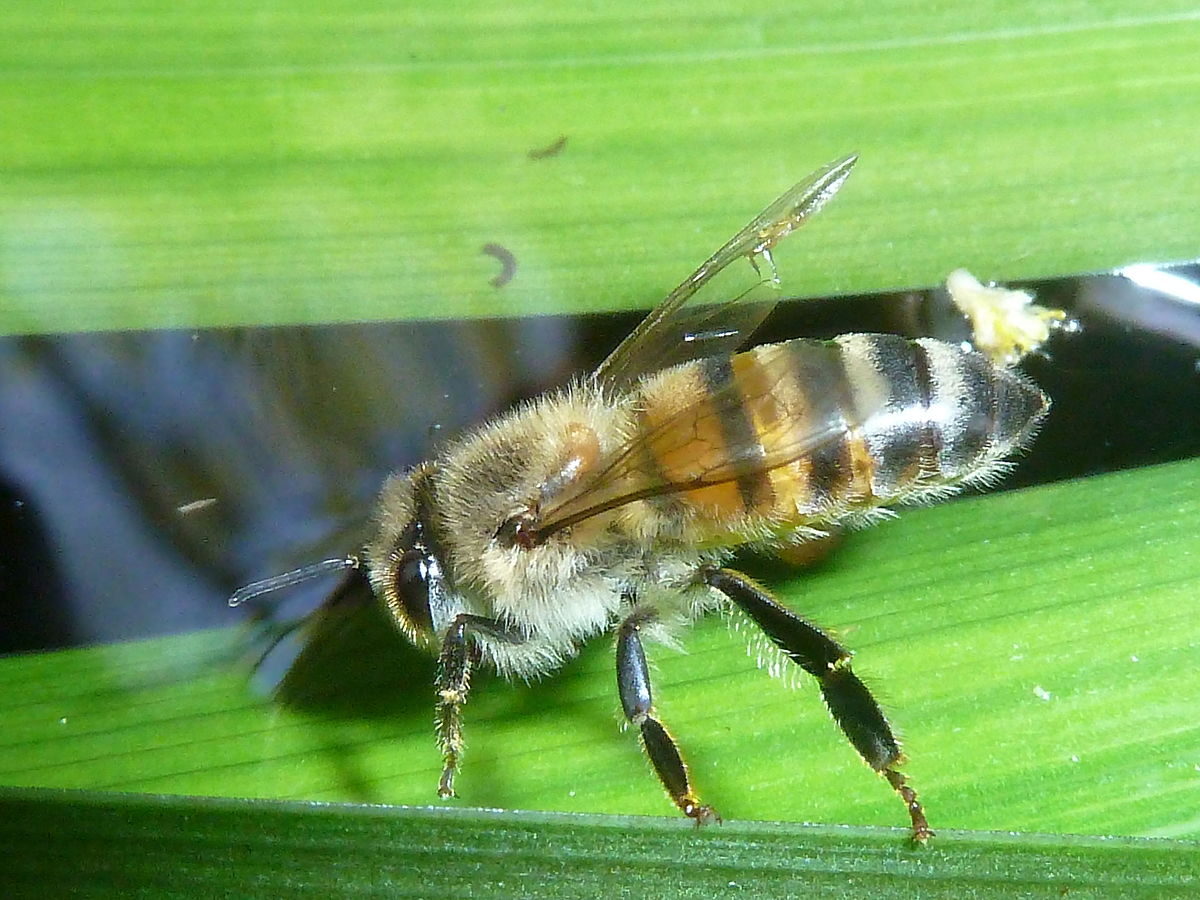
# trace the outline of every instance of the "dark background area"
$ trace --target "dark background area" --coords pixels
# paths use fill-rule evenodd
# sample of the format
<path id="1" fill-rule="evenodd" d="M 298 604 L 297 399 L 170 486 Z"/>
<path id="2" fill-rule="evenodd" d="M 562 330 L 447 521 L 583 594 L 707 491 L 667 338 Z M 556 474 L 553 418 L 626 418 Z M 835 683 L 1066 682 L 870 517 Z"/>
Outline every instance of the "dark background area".
<path id="1" fill-rule="evenodd" d="M 641 317 L 625 314 L 597 317 L 19 337 L 0 339 L 0 652 L 47 649 L 170 633 L 238 621 L 224 601 L 237 585 L 298 565 L 357 548 L 376 491 L 389 470 L 418 463 L 449 437 L 522 398 L 535 395 L 595 366 Z M 1123 275 L 1072 278 L 1031 284 L 1041 304 L 1066 308 L 1082 323 L 1079 334 L 1060 333 L 1022 368 L 1054 399 L 1054 409 L 1036 443 L 1004 485 L 1004 489 L 1196 456 L 1200 451 L 1200 314 L 1197 266 L 1169 270 L 1180 279 L 1171 290 L 1147 290 Z M 874 330 L 959 340 L 966 329 L 935 291 L 783 303 L 753 342 Z"/>

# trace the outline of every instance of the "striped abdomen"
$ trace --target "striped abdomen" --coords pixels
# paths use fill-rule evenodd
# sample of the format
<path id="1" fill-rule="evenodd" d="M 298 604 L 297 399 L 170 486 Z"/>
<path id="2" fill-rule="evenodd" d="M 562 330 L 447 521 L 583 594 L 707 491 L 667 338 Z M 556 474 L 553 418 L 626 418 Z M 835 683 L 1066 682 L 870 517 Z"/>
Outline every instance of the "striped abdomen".
<path id="1" fill-rule="evenodd" d="M 638 427 L 648 449 L 643 464 L 655 467 L 658 477 L 681 488 L 664 496 L 662 503 L 685 504 L 710 523 L 711 534 L 759 530 L 755 522 L 781 526 L 830 523 L 845 515 L 886 504 L 911 500 L 993 474 L 1001 460 L 1028 441 L 1050 400 L 1024 376 L 992 364 L 985 356 L 930 339 L 911 341 L 896 336 L 853 334 L 828 342 L 800 340 L 758 347 L 738 355 L 703 359 L 658 373 L 641 384 Z"/>

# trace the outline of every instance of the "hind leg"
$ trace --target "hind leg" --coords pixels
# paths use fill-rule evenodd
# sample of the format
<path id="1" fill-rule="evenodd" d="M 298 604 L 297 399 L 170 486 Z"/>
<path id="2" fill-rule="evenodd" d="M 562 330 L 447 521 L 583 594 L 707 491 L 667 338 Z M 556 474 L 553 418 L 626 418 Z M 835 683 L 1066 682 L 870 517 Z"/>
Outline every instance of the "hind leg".
<path id="1" fill-rule="evenodd" d="M 851 743 L 869 765 L 884 777 L 903 799 L 910 815 L 914 840 L 923 843 L 933 834 L 916 794 L 898 768 L 903 759 L 899 744 L 877 702 L 849 665 L 850 653 L 818 628 L 784 607 L 746 576 L 730 569 L 707 567 L 700 571 L 701 580 L 725 595 L 754 621 L 771 640 L 794 662 L 817 679 L 823 698 L 833 717 Z"/>

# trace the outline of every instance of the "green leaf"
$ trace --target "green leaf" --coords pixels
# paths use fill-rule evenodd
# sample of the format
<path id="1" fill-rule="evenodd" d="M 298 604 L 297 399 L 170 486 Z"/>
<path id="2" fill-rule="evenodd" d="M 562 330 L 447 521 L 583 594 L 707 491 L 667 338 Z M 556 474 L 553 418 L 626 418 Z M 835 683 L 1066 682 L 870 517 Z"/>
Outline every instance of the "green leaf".
<path id="1" fill-rule="evenodd" d="M 906 739 L 912 774 L 935 828 L 1200 838 L 1200 686 L 1194 676 L 1200 635 L 1195 608 L 1200 563 L 1193 536 L 1200 526 L 1200 461 L 1194 460 L 907 511 L 899 520 L 857 534 L 819 570 L 797 576 L 758 572 L 792 607 L 835 631 L 857 652 L 855 668 L 878 693 Z M 399 639 L 373 609 L 316 645 L 288 686 L 288 704 L 273 704 L 250 690 L 244 667 L 228 663 L 244 635 L 228 630 L 0 660 L 0 783 L 25 786 L 407 804 L 432 802 L 441 763 L 432 738 L 432 662 Z M 683 747 L 700 794 L 730 821 L 758 819 L 897 826 L 908 819 L 896 797 L 844 742 L 809 682 L 793 689 L 755 669 L 742 635 L 711 618 L 687 634 L 686 653 L 652 646 L 657 705 Z M 654 815 L 671 811 L 631 734 L 620 734 L 610 642 L 598 639 L 558 675 L 527 687 L 480 675 L 466 710 L 468 754 L 457 786 L 465 804 L 489 807 Z"/>
<path id="2" fill-rule="evenodd" d="M 822 897 L 1029 898 L 1185 897 L 1194 895 L 1200 880 L 1200 844 L 1178 842 L 1087 838 L 1021 838 L 992 834 L 945 834 L 935 847 L 911 850 L 885 830 L 742 823 L 698 830 L 681 821 L 612 817 L 335 806 L 0 790 L 0 852 L 4 852 L 6 896 L 76 895 L 126 897 L 136 892 L 156 896 L 346 896 L 597 897 L 614 891 L 652 897 L 706 897 L 729 894 L 759 897 Z"/>
<path id="3" fill-rule="evenodd" d="M 799 296 L 934 284 L 959 264 L 1002 281 L 1196 256 L 1200 224 L 1187 199 L 1200 194 L 1199 17 L 1190 3 L 986 4 L 693 4 L 686 14 L 650 5 L 229 3 L 66 6 L 29 0 L 0 20 L 0 333 L 593 311 L 650 304 L 783 187 L 850 149 L 863 159 L 839 200 L 782 252 L 787 287 Z M 905 736 L 915 779 L 940 838 L 924 855 L 907 852 L 899 833 L 755 823 L 755 819 L 898 826 L 906 819 L 894 796 L 842 741 L 810 685 L 793 692 L 756 671 L 722 621 L 701 623 L 681 653 L 655 650 L 657 693 L 704 796 L 726 815 L 725 827 L 694 833 L 686 823 L 123 796 L 108 791 L 397 803 L 425 803 L 439 774 L 430 721 L 431 664 L 370 617 L 353 620 L 310 656 L 284 707 L 265 702 L 231 663 L 245 637 L 235 629 L 0 661 L 0 783 L 0 833 L 6 894 L 78 890 L 281 895 L 307 886 L 453 894 L 714 893 L 718 889 L 794 895 L 814 887 L 859 896 L 906 890 L 922 896 L 1186 896 L 1195 893 L 1196 845 L 1176 842 L 960 835 L 957 828 L 1200 838 L 1196 585 L 1197 461 L 919 510 L 859 536 L 809 576 L 764 575 L 790 605 L 839 630 Z M 464 804 L 654 816 L 668 808 L 631 735 L 619 735 L 609 647 L 598 641 L 556 678 L 526 688 L 481 678 L 469 707 Z M 519 264 L 513 282 L 498 291 L 486 241 L 509 247 Z M 529 157 L 566 136 L 556 156 Z"/>
<path id="4" fill-rule="evenodd" d="M 1200 231 L 1189 198 L 1200 195 L 1199 92 L 1200 20 L 1191 1 L 1049 4 L 1027 0 L 944 4 L 808 2 L 692 3 L 687 10 L 624 1 L 595 6 L 484 1 L 363 5 L 359 2 L 127 3 L 116 8 L 25 0 L 0 20 L 0 173 L 0 333 L 576 312 L 649 305 L 782 189 L 829 160 L 857 150 L 863 158 L 842 196 L 789 250 L 788 287 L 801 296 L 931 285 L 962 264 L 986 279 L 1009 280 L 1195 257 Z M 517 277 L 500 291 L 490 285 L 497 261 L 479 251 L 488 241 L 506 246 L 517 258 Z M 530 159 L 562 137 L 557 155 Z"/>

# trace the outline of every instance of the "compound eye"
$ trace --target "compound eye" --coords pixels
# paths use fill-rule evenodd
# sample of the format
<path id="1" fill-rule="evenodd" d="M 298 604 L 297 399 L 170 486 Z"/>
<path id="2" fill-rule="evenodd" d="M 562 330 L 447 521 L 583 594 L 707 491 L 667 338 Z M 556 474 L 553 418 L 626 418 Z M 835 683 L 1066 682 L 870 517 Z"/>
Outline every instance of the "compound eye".
<path id="1" fill-rule="evenodd" d="M 407 550 L 396 565 L 394 586 L 405 616 L 418 633 L 429 633 L 432 629 L 432 617 L 430 609 L 430 593 L 432 584 L 440 574 L 440 568 L 435 558 L 415 549 Z"/>

